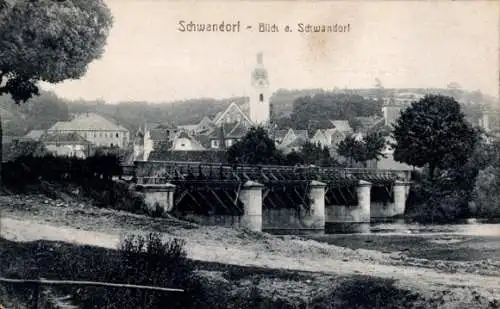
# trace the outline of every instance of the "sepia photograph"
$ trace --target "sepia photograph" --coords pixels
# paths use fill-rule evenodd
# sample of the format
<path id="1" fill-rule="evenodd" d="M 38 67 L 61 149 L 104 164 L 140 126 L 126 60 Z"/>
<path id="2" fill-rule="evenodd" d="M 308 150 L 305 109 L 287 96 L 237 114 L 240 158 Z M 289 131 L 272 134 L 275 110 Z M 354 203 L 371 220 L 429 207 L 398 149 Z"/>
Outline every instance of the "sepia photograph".
<path id="1" fill-rule="evenodd" d="M 145 0 L 0 0 L 0 309 L 378 309 L 387 308 L 500 309 L 500 1 L 281 1 L 209 0 L 203 1 Z"/>

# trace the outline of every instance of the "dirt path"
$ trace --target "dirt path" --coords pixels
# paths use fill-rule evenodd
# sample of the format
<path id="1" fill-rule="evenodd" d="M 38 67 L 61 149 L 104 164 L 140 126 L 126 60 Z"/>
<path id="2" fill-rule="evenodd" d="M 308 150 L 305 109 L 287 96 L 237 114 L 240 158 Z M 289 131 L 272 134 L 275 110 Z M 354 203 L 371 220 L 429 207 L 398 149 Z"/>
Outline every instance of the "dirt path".
<path id="1" fill-rule="evenodd" d="M 377 277 L 398 279 L 400 285 L 421 290 L 440 290 L 444 287 L 463 287 L 481 290 L 491 295 L 500 295 L 500 261 L 449 262 L 410 258 L 401 253 L 384 253 L 374 250 L 357 249 L 355 250 L 291 236 L 274 236 L 262 233 L 252 233 L 219 227 L 197 226 L 174 219 L 158 219 L 117 211 L 97 208 L 86 205 L 56 201 L 51 201 L 39 196 L 0 196 L 1 226 L 1 236 L 10 240 L 21 241 L 50 240 L 112 248 L 116 248 L 121 238 L 130 233 L 143 233 L 149 231 L 161 232 L 166 237 L 182 238 L 186 240 L 186 248 L 190 257 L 196 260 L 246 266 L 252 266 L 343 275 L 363 274 Z"/>
<path id="2" fill-rule="evenodd" d="M 197 260 L 209 261 L 247 266 L 254 266 L 320 272 L 343 275 L 365 274 L 378 277 L 399 279 L 402 285 L 410 285 L 419 289 L 430 289 L 441 286 L 458 286 L 479 288 L 494 293 L 500 293 L 500 277 L 469 274 L 452 274 L 419 267 L 382 265 L 377 263 L 368 263 L 349 259 L 340 260 L 326 256 L 312 257 L 308 254 L 292 256 L 285 256 L 271 252 L 258 252 L 225 244 L 217 246 L 213 244 L 202 245 L 196 242 L 192 242 L 187 239 L 187 249 L 190 257 Z M 2 225 L 2 237 L 12 240 L 19 241 L 48 240 L 61 241 L 78 244 L 94 245 L 109 248 L 116 248 L 119 241 L 125 234 L 124 230 L 120 232 L 116 230 L 112 233 L 88 231 L 70 227 L 56 226 L 35 221 L 4 218 L 0 221 Z M 137 229 L 135 232 L 144 232 Z"/>

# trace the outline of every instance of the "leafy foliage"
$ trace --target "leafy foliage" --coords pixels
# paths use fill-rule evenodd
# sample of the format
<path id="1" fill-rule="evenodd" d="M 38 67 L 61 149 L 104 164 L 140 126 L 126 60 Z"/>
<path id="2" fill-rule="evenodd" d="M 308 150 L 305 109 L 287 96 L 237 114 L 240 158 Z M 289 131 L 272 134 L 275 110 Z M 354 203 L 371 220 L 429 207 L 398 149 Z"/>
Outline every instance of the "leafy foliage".
<path id="1" fill-rule="evenodd" d="M 44 144 L 38 141 L 30 140 L 17 140 L 12 143 L 8 149 L 5 149 L 4 158 L 9 161 L 14 160 L 20 157 L 29 156 L 39 157 L 48 154 Z"/>
<path id="2" fill-rule="evenodd" d="M 476 152 L 471 161 L 476 167 L 479 170 L 475 179 L 473 195 L 473 208 L 472 210 L 477 217 L 500 217 L 500 205 L 498 202 L 500 198 L 500 142 L 498 140 L 490 144 L 482 143 Z"/>
<path id="3" fill-rule="evenodd" d="M 244 138 L 231 146 L 227 152 L 229 163 L 252 164 L 280 164 L 283 160 L 283 155 L 277 150 L 274 142 L 268 135 L 265 129 L 261 127 L 252 127 Z"/>
<path id="4" fill-rule="evenodd" d="M 353 136 L 348 136 L 338 144 L 337 151 L 338 154 L 349 159 L 351 166 L 353 161 L 360 162 L 362 161 L 363 157 L 363 148 L 361 142 L 357 141 Z"/>
<path id="5" fill-rule="evenodd" d="M 373 132 L 359 140 L 352 136 L 348 136 L 343 140 L 339 144 L 337 150 L 338 154 L 345 157 L 349 159 L 352 166 L 352 161 L 364 163 L 371 160 L 380 160 L 381 157 L 385 157 L 382 151 L 386 144 L 383 134 L 377 132 Z"/>
<path id="6" fill-rule="evenodd" d="M 61 82 L 67 79 L 77 79 L 84 75 L 90 62 L 101 57 L 112 22 L 112 17 L 109 10 L 102 0 L 35 1 L 19 0 L 10 5 L 6 5 L 2 11 L 3 16 L 0 20 L 0 94 L 10 94 L 13 100 L 18 103 L 26 101 L 39 93 L 37 82 L 42 81 L 53 83 Z"/>
<path id="7" fill-rule="evenodd" d="M 312 164 L 320 166 L 324 166 L 329 164 L 331 159 L 329 149 L 326 147 L 322 147 L 318 144 L 314 144 L 310 142 L 306 142 L 303 146 L 300 154 L 304 163 L 308 164 Z"/>
<path id="8" fill-rule="evenodd" d="M 45 130 L 49 128 L 58 121 L 68 121 L 69 115 L 67 100 L 59 97 L 54 92 L 41 91 L 40 95 L 32 98 L 24 104 L 20 105 L 15 105 L 13 99 L 8 95 L 0 96 L 0 107 L 12 114 L 10 117 L 3 117 L 4 134 L 14 136 L 22 136 L 31 130 Z"/>
<path id="9" fill-rule="evenodd" d="M 444 169 L 463 166 L 471 155 L 478 138 L 478 134 L 465 119 L 458 103 L 450 97 L 435 95 L 427 95 L 404 111 L 398 119 L 393 132 L 396 142 L 395 146 L 394 157 L 397 161 L 404 162 L 410 165 L 419 167 L 428 166 L 431 178 L 433 177 L 436 168 Z"/>
<path id="10" fill-rule="evenodd" d="M 412 214 L 418 221 L 435 222 L 451 221 L 469 216 L 470 212 L 469 204 L 473 198 L 473 187 L 481 165 L 480 161 L 489 156 L 485 148 L 481 145 L 479 132 L 470 125 L 465 119 L 459 104 L 451 97 L 435 95 L 428 95 L 403 112 L 394 129 L 394 136 L 396 140 L 394 156 L 396 160 L 420 167 L 424 167 L 423 173 L 413 191 L 414 195 L 418 196 L 419 201 L 412 205 Z"/>
<path id="11" fill-rule="evenodd" d="M 354 117 L 378 115 L 381 113 L 381 103 L 376 101 L 368 100 L 359 95 L 340 93 L 319 93 L 313 96 L 300 97 L 294 101 L 293 111 L 290 117 L 293 124 L 292 128 L 297 129 L 309 129 L 313 132 L 318 129 L 330 127 L 329 120 L 348 119 L 354 124 L 358 124 L 354 121 Z"/>

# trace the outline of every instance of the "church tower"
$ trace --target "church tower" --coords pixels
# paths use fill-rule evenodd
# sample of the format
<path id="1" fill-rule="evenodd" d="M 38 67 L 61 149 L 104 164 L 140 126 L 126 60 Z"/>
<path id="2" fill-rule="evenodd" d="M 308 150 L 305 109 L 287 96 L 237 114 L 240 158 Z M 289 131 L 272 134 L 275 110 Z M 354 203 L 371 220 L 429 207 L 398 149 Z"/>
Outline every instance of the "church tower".
<path id="1" fill-rule="evenodd" d="M 251 86 L 249 108 L 250 119 L 255 125 L 264 126 L 268 126 L 270 119 L 270 95 L 269 86 L 268 73 L 263 64 L 263 53 L 261 52 L 257 54 L 257 62 L 256 66 L 252 72 L 251 79 Z"/>

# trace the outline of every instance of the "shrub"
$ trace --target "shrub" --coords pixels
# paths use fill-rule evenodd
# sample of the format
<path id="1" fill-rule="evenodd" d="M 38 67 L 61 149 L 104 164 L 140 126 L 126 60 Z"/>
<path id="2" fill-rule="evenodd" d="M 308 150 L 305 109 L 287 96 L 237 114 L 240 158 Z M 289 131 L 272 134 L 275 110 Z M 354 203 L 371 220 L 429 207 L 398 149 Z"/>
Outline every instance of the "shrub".
<path id="1" fill-rule="evenodd" d="M 500 204 L 497 202 L 500 198 L 500 168 L 498 168 L 491 166 L 479 172 L 474 188 L 474 197 L 473 201 L 476 209 L 474 209 L 475 214 L 480 217 L 500 217 Z"/>
<path id="2" fill-rule="evenodd" d="M 184 293 L 169 293 L 153 291 L 129 289 L 97 288 L 74 289 L 75 303 L 84 308 L 165 308 L 168 304 L 168 308 L 189 308 L 195 300 L 195 297 L 188 297 L 182 294 L 190 293 L 195 281 L 194 268 L 192 261 L 188 259 L 185 249 L 185 243 L 181 240 L 177 239 L 162 241 L 160 234 L 151 233 L 145 236 L 137 235 L 129 236 L 122 241 L 117 252 L 110 255 L 106 261 L 101 260 L 94 270 L 95 279 L 104 281 L 140 285 L 187 289 Z"/>

